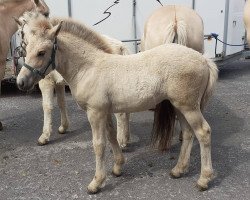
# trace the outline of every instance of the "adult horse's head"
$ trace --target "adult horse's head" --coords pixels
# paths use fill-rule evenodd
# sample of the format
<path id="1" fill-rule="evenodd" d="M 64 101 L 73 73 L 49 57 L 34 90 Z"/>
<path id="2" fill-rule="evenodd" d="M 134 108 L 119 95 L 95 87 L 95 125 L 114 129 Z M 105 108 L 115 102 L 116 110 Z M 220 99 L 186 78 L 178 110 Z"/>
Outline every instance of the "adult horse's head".
<path id="1" fill-rule="evenodd" d="M 35 7 L 34 7 L 35 9 L 34 10 L 42 14 L 46 17 L 48 17 L 50 12 L 49 8 L 45 2 L 44 0 L 30 0 L 34 3 Z"/>
<path id="2" fill-rule="evenodd" d="M 57 48 L 57 36 L 60 30 L 62 22 L 54 26 L 50 23 L 49 19 L 39 13 L 35 12 L 26 13 L 26 17 L 22 18 L 23 21 L 17 20 L 18 24 L 23 27 L 23 32 L 24 38 L 26 45 L 26 55 L 25 62 L 19 73 L 17 77 L 17 85 L 19 89 L 26 91 L 31 90 L 34 86 L 39 81 L 43 78 L 53 70 L 55 69 L 55 63 L 56 63 L 55 59 Z M 25 25 L 22 24 L 25 23 Z"/>

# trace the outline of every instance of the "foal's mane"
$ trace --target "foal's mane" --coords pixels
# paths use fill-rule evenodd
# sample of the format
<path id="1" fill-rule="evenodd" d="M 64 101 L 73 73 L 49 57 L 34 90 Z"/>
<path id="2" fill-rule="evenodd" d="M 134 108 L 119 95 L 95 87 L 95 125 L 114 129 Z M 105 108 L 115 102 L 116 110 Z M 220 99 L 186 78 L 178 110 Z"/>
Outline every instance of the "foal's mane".
<path id="1" fill-rule="evenodd" d="M 63 21 L 60 31 L 60 32 L 64 32 L 69 33 L 80 38 L 84 40 L 93 46 L 107 53 L 112 53 L 112 49 L 105 39 L 103 39 L 101 35 L 92 30 L 86 26 L 69 18 L 54 18 L 50 19 L 46 18 L 41 14 L 37 12 L 26 12 L 21 19 L 26 22 L 24 23 L 31 24 L 36 29 L 41 29 L 45 31 L 49 29 Z"/>

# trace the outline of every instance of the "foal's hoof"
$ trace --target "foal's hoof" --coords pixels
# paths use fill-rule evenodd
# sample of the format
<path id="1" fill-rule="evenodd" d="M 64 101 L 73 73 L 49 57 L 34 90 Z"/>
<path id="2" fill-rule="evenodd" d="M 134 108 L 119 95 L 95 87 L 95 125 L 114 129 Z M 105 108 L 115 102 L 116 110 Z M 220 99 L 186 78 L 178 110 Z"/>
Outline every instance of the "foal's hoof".
<path id="1" fill-rule="evenodd" d="M 206 191 L 208 189 L 208 185 L 207 184 L 203 185 L 199 183 L 197 183 L 196 186 L 197 187 L 199 191 Z"/>
<path id="2" fill-rule="evenodd" d="M 112 175 L 116 177 L 119 177 L 123 174 L 122 173 L 121 171 L 116 171 L 112 170 Z"/>
<path id="3" fill-rule="evenodd" d="M 67 129 L 68 128 L 66 128 L 62 126 L 61 125 L 58 129 L 58 133 L 61 134 L 65 134 Z"/>
<path id="4" fill-rule="evenodd" d="M 176 179 L 180 178 L 182 175 L 181 173 L 176 173 L 172 171 L 169 173 L 169 174 L 171 178 Z"/>
<path id="5" fill-rule="evenodd" d="M 38 140 L 37 145 L 39 146 L 43 146 L 49 143 L 48 142 L 48 141 L 43 142 L 39 142 Z"/>
<path id="6" fill-rule="evenodd" d="M 40 146 L 44 146 L 44 145 L 48 144 L 49 141 L 47 140 L 38 140 L 37 144 Z"/>
<path id="7" fill-rule="evenodd" d="M 0 131 L 4 129 L 3 128 L 1 121 L 0 124 Z"/>
<path id="8" fill-rule="evenodd" d="M 96 193 L 100 192 L 101 189 L 99 188 L 91 188 L 89 185 L 87 188 L 87 192 L 89 195 L 98 194 Z"/>

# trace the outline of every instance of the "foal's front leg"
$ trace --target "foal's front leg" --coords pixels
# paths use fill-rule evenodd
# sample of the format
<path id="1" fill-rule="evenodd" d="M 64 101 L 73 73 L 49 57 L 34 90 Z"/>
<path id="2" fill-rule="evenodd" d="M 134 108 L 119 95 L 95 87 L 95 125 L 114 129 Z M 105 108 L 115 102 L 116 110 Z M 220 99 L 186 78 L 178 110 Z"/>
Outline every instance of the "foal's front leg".
<path id="1" fill-rule="evenodd" d="M 117 174 L 115 175 L 120 175 L 121 171 L 121 166 L 124 162 L 124 159 L 115 136 L 115 132 L 111 131 L 112 127 L 109 120 L 110 118 L 111 120 L 110 115 L 105 113 L 92 110 L 88 110 L 87 113 L 88 119 L 90 123 L 92 129 L 93 141 L 93 145 L 95 153 L 96 159 L 96 170 L 94 178 L 88 186 L 88 192 L 92 194 L 97 193 L 106 179 L 105 158 L 105 152 L 106 142 L 107 136 L 111 144 L 114 154 L 115 160 L 115 164 L 113 169 L 113 173 Z"/>
<path id="2" fill-rule="evenodd" d="M 57 102 L 60 110 L 61 118 L 61 124 L 58 130 L 58 132 L 62 134 L 65 133 L 68 128 L 69 124 L 69 122 L 67 112 L 65 100 L 65 85 L 63 84 L 56 84 L 55 87 L 57 98 Z"/>
<path id="3" fill-rule="evenodd" d="M 48 80 L 44 79 L 39 82 L 39 87 L 41 91 L 43 100 L 42 101 L 43 108 L 44 114 L 44 119 L 43 132 L 41 136 L 39 137 L 38 142 L 39 145 L 44 145 L 48 143 L 52 130 L 52 118 L 51 113 L 53 109 L 53 101 L 54 87 L 55 87 L 53 83 Z"/>

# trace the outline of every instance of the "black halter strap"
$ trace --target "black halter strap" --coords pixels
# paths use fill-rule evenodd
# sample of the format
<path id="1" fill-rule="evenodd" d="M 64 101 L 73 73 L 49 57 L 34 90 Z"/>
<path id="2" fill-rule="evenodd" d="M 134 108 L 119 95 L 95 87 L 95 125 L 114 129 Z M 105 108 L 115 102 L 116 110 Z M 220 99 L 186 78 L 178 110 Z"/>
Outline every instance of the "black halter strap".
<path id="1" fill-rule="evenodd" d="M 49 62 L 46 67 L 43 68 L 39 70 L 25 63 L 24 64 L 23 66 L 30 70 L 34 75 L 38 75 L 39 76 L 43 79 L 45 78 L 46 71 L 47 71 L 51 64 L 53 71 L 56 68 L 55 59 L 57 47 L 57 39 L 55 38 L 54 40 L 53 47 L 51 55 Z"/>

